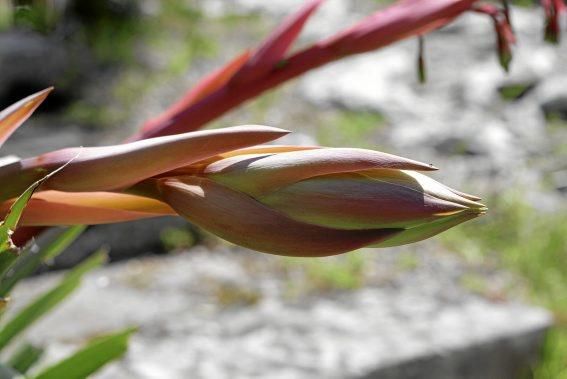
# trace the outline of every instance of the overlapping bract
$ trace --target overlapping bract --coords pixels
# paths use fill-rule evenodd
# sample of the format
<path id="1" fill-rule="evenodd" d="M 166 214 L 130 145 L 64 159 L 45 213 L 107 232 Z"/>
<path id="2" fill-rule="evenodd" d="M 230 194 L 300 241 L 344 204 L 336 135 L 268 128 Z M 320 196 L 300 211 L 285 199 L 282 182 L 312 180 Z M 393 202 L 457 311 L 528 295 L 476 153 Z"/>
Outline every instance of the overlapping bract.
<path id="1" fill-rule="evenodd" d="M 509 61 L 513 38 L 507 7 L 477 6 L 475 0 L 403 0 L 322 41 L 293 54 L 288 52 L 308 19 L 323 0 L 310 0 L 296 13 L 289 17 L 255 50 L 247 51 L 203 79 L 180 100 L 155 119 L 148 121 L 139 133 L 130 138 L 131 143 L 103 147 L 66 149 L 31 158 L 13 161 L 0 166 L 0 213 L 7 213 L 15 198 L 32 185 L 64 165 L 65 169 L 43 181 L 41 191 L 32 198 L 22 219 L 23 224 L 31 226 L 117 222 L 177 213 L 231 241 L 251 248 L 276 254 L 317 256 L 335 254 L 365 246 L 393 246 L 422 240 L 483 213 L 485 209 L 477 198 L 451 189 L 419 173 L 432 167 L 415 161 L 369 150 L 287 146 L 256 146 L 284 135 L 288 131 L 262 126 L 247 126 L 189 133 L 247 100 L 305 72 L 343 57 L 376 49 L 411 36 L 418 36 L 445 25 L 470 8 L 491 15 L 495 21 L 501 62 L 506 66 Z M 22 100 L 0 113 L 0 145 L 25 121 L 52 89 L 48 89 Z M 549 31 L 557 32 L 557 16 L 565 9 L 561 0 L 544 1 Z"/>
<path id="2" fill-rule="evenodd" d="M 154 138 L 115 146 L 64 149 L 28 159 L 16 160 L 0 167 L 0 177 L 4 185 L 0 191 L 0 214 L 7 214 L 16 197 L 34 182 L 59 169 L 42 182 L 42 190 L 31 198 L 21 219 L 21 225 L 34 226 L 110 223 L 166 215 L 179 214 L 198 225 L 231 242 L 267 253 L 294 256 L 321 256 L 338 254 L 366 246 L 386 247 L 419 241 L 483 213 L 486 207 L 477 202 L 478 198 L 455 191 L 417 172 L 435 170 L 433 166 L 398 156 L 364 149 L 257 145 L 279 138 L 289 132 L 276 128 L 251 125 Z M 1 114 L 0 124 L 10 117 L 12 125 L 20 125 L 42 98 L 36 94 L 29 100 L 20 102 Z"/>
<path id="3" fill-rule="evenodd" d="M 180 172 L 153 181 L 156 195 L 189 220 L 231 242 L 257 250 L 280 255 L 301 256 L 321 256 L 332 255 L 367 246 L 382 247 L 401 245 L 422 240 L 484 213 L 486 209 L 477 198 L 451 189 L 416 171 L 434 169 L 429 165 L 403 158 L 370 150 L 326 148 L 286 151 L 284 146 L 276 153 L 250 149 L 200 165 L 185 168 L 185 175 Z"/>

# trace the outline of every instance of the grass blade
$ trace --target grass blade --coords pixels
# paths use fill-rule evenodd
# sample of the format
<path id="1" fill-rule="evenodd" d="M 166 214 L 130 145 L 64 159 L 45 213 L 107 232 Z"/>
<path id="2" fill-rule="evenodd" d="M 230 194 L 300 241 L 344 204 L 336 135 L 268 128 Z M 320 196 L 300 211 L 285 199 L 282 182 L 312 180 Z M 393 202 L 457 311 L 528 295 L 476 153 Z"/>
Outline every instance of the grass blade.
<path id="1" fill-rule="evenodd" d="M 33 378 L 36 379 L 82 379 L 87 377 L 108 363 L 121 357 L 127 351 L 129 338 L 136 328 L 130 328 L 119 332 L 98 338 L 89 343 L 87 346 L 65 359 L 46 369 Z"/>
<path id="2" fill-rule="evenodd" d="M 30 275 L 39 267 L 42 262 L 50 260 L 54 258 L 62 252 L 85 230 L 86 226 L 74 226 L 60 231 L 55 235 L 51 237 L 45 242 L 46 246 L 40 248 L 30 245 L 22 250 L 19 258 L 6 273 L 6 274 L 0 277 L 0 297 L 5 297 L 18 281 Z M 0 262 L 2 256 L 0 254 Z"/>
<path id="3" fill-rule="evenodd" d="M 43 355 L 44 349 L 38 347 L 28 343 L 25 343 L 14 353 L 6 363 L 12 368 L 22 374 L 25 374 L 41 357 Z"/>
<path id="4" fill-rule="evenodd" d="M 27 203 L 35 191 L 49 176 L 47 176 L 37 181 L 28 187 L 18 198 L 11 207 L 3 222 L 0 226 L 0 249 L 2 253 L 7 250 L 11 250 L 15 249 L 10 237 L 14 230 L 15 230 Z"/>
<path id="5" fill-rule="evenodd" d="M 100 250 L 67 274 L 54 288 L 39 296 L 4 325 L 0 333 L 0 349 L 4 348 L 13 338 L 19 334 L 52 309 L 68 296 L 79 286 L 82 276 L 87 272 L 103 264 L 106 259 L 107 251 Z"/>
<path id="6" fill-rule="evenodd" d="M 11 206 L 2 223 L 0 223 L 0 254 L 8 252 L 12 252 L 17 248 L 12 242 L 10 238 L 17 226 L 24 210 L 28 202 L 31 198 L 34 192 L 47 180 L 58 173 L 76 158 L 79 156 L 80 149 L 76 156 L 69 160 L 58 168 L 32 184 L 23 192 Z"/>
<path id="7" fill-rule="evenodd" d="M 0 252 L 0 279 L 1 277 L 2 279 L 12 266 L 19 256 L 19 249 L 15 248 L 14 249 L 10 249 L 6 250 Z"/>

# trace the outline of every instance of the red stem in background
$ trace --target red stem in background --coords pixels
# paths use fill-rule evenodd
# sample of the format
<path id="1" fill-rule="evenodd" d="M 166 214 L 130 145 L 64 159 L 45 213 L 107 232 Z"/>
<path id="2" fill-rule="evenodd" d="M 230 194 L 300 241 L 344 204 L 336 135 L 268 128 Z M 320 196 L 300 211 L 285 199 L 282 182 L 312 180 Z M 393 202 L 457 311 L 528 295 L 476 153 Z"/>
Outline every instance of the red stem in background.
<path id="1" fill-rule="evenodd" d="M 251 81 L 235 80 L 227 80 L 212 92 L 198 101 L 187 105 L 184 109 L 174 112 L 170 109 L 165 112 L 168 117 L 161 115 L 147 123 L 140 132 L 131 137 L 129 141 L 185 132 L 198 129 L 244 102 L 257 96 L 264 92 L 313 69 L 347 56 L 375 50 L 409 37 L 424 34 L 447 24 L 464 12 L 470 10 L 476 0 L 404 0 L 368 17 L 352 27 L 280 61 L 269 70 L 260 70 L 265 72 L 260 77 L 253 76 Z M 263 67 L 260 62 L 253 62 L 258 67 Z M 278 28 L 278 33 L 282 34 L 282 29 Z M 284 41 L 289 45 L 289 39 Z M 274 39 L 273 35 L 267 39 Z"/>

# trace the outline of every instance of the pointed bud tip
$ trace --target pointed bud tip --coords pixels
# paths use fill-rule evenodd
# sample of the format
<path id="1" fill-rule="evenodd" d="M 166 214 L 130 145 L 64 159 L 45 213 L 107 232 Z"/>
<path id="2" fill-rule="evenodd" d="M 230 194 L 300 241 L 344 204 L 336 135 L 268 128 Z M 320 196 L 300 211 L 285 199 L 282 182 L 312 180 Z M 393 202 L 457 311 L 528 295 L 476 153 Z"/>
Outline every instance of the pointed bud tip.
<path id="1" fill-rule="evenodd" d="M 475 195 L 470 194 L 454 190 L 451 190 L 461 196 L 473 201 L 475 201 L 477 202 L 482 200 L 482 198 Z"/>
<path id="2" fill-rule="evenodd" d="M 25 100 L 23 101 L 26 101 L 23 106 L 27 108 L 28 107 L 38 107 L 47 97 L 54 89 L 54 87 L 52 86 L 37 92 L 31 95 Z"/>
<path id="3" fill-rule="evenodd" d="M 468 210 L 474 217 L 478 217 L 484 215 L 488 212 L 488 207 L 487 207 L 484 205 L 479 203 L 479 205 L 482 207 L 476 208 L 471 208 Z"/>
<path id="4" fill-rule="evenodd" d="M 33 98 L 46 98 L 54 89 L 53 85 L 49 87 L 44 89 L 40 91 L 39 91 L 33 95 L 32 94 Z"/>

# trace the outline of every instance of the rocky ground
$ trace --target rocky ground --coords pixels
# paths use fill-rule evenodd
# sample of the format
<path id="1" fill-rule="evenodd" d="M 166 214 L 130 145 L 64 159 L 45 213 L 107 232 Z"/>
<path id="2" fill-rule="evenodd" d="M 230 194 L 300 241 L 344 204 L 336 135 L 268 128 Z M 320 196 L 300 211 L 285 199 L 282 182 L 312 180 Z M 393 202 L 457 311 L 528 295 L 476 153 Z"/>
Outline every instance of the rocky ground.
<path id="1" fill-rule="evenodd" d="M 133 325 L 141 327 L 134 336 L 126 359 L 103 370 L 97 378 L 309 378 L 388 378 L 397 379 L 420 378 L 511 378 L 519 374 L 535 361 L 544 332 L 551 320 L 548 312 L 498 298 L 495 293 L 492 299 L 473 294 L 462 285 L 461 278 L 472 270 L 454 256 L 433 253 L 409 255 L 387 250 L 375 261 L 375 251 L 355 253 L 367 262 L 362 268 L 344 260 L 335 261 L 336 270 L 326 275 L 305 272 L 297 260 L 275 259 L 242 249 L 217 246 L 214 250 L 196 248 L 176 256 L 135 260 L 113 265 L 89 275 L 77 294 L 28 333 L 33 342 L 49 345 L 48 360 L 64 356 L 80 345 L 86 337 Z M 14 293 L 15 307 L 53 284 L 53 275 L 34 279 Z M 340 275 L 356 275 L 362 285 L 340 290 Z M 502 282 L 502 274 L 491 273 L 493 280 Z"/>
<path id="2" fill-rule="evenodd" d="M 33 338 L 50 344 L 50 357 L 60 356 L 93 334 L 132 324 L 141 325 L 126 359 L 101 373 L 100 378 L 266 377 L 283 378 L 346 377 L 417 378 L 503 378 L 517 372 L 516 362 L 529 363 L 551 318 L 545 311 L 518 304 L 526 301 L 522 280 L 495 265 L 501 251 L 480 259 L 474 253 L 482 247 L 461 242 L 453 249 L 441 238 L 408 248 L 359 252 L 345 258 L 299 262 L 252 253 L 218 244 L 212 248 L 198 247 L 172 257 L 129 261 L 92 274 L 79 294 L 33 331 Z M 491 21 L 476 14 L 466 15 L 450 26 L 426 37 L 427 84 L 418 84 L 416 70 L 416 41 L 407 41 L 377 52 L 344 60 L 315 71 L 221 118 L 214 126 L 261 123 L 293 130 L 292 142 L 375 148 L 435 164 L 442 169 L 433 176 L 452 186 L 488 198 L 490 208 L 516 197 L 542 217 L 566 209 L 567 179 L 567 45 L 552 46 L 542 43 L 543 16 L 538 10 L 514 8 L 513 17 L 518 43 L 509 75 L 498 66 Z M 17 136 L 9 152 L 36 152 L 28 137 L 45 134 L 41 149 L 72 145 L 117 141 L 182 94 L 199 77 L 243 49 L 252 46 L 301 0 L 270 1 L 240 0 L 231 2 L 206 0 L 193 3 L 202 10 L 204 31 L 218 40 L 216 52 L 193 60 L 190 69 L 169 75 L 154 74 L 167 66 L 169 54 L 145 53 L 142 68 L 130 68 L 135 79 L 142 71 L 155 80 L 143 90 L 120 128 L 82 130 L 69 121 L 59 129 L 45 126 L 54 116 L 46 115 Z M 377 3 L 328 0 L 307 28 L 302 44 L 321 38 L 367 14 Z M 184 228 L 176 220 L 171 224 L 141 223 L 146 226 L 112 228 L 116 260 L 133 253 L 122 237 L 137 229 L 143 253 L 157 249 L 159 234 L 146 231 L 166 227 Z M 104 232 L 93 229 L 90 238 L 75 246 L 60 262 L 63 267 L 97 247 Z M 45 276 L 27 285 L 13 297 L 22 301 L 54 279 Z M 159 2 L 148 1 L 144 12 L 154 12 Z M 100 88 L 85 91 L 95 98 Z M 122 73 L 113 83 L 123 79 L 129 74 Z"/>

